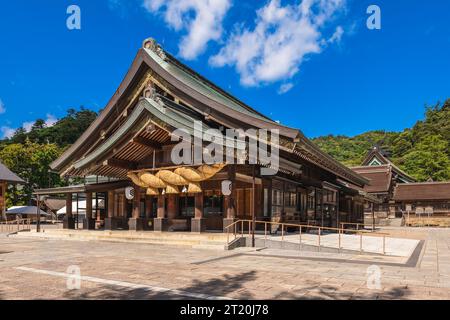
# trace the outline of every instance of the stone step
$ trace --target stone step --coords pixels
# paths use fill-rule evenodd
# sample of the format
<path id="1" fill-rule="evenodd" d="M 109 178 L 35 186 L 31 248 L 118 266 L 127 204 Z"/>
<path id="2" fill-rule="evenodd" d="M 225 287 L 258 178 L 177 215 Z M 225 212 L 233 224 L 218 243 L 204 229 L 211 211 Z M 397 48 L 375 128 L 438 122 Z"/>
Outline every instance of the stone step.
<path id="1" fill-rule="evenodd" d="M 210 239 L 206 234 L 205 236 L 193 235 L 190 237 L 186 234 L 179 237 L 176 234 L 171 236 L 160 236 L 166 233 L 143 233 L 135 234 L 131 232 L 124 231 L 123 233 L 115 232 L 88 232 L 78 231 L 52 232 L 54 231 L 38 233 L 34 232 L 27 232 L 14 235 L 14 237 L 27 238 L 36 238 L 50 240 L 64 240 L 87 241 L 99 241 L 122 242 L 142 243 L 156 245 L 165 245 L 187 247 L 201 249 L 224 250 L 226 242 L 226 240 L 216 239 Z"/>
<path id="2" fill-rule="evenodd" d="M 53 235 L 63 235 L 86 236 L 92 236 L 125 237 L 152 239 L 179 239 L 198 240 L 205 241 L 203 240 L 218 241 L 226 241 L 227 237 L 226 234 L 219 233 L 217 234 L 203 233 L 201 234 L 177 232 L 156 232 L 148 231 L 144 232 L 126 231 L 99 231 L 77 230 L 68 230 L 52 229 L 50 230 L 45 230 L 43 233 Z"/>

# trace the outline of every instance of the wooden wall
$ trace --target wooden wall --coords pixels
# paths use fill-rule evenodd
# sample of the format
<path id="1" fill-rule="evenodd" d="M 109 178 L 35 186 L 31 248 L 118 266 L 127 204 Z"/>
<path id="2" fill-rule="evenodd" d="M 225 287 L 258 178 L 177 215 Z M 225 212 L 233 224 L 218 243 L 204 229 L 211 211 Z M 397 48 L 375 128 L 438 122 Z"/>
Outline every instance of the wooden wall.
<path id="1" fill-rule="evenodd" d="M 6 218 L 4 214 L 4 213 L 6 210 L 6 197 L 7 183 L 2 181 L 0 181 L 0 219 L 4 219 Z"/>

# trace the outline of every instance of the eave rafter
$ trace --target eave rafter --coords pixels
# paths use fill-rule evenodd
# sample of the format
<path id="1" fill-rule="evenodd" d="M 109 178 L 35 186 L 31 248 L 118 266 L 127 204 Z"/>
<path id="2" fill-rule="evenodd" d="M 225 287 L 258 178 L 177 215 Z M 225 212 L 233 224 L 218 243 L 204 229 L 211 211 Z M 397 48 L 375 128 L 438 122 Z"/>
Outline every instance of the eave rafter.
<path id="1" fill-rule="evenodd" d="M 137 136 L 132 139 L 131 140 L 130 142 L 138 145 L 150 148 L 154 150 L 161 150 L 161 146 L 158 143 L 140 136 Z"/>
<path id="2" fill-rule="evenodd" d="M 103 166 L 110 166 L 115 168 L 126 169 L 130 169 L 134 170 L 138 167 L 138 163 L 131 161 L 124 160 L 113 158 L 106 160 L 103 162 Z"/>

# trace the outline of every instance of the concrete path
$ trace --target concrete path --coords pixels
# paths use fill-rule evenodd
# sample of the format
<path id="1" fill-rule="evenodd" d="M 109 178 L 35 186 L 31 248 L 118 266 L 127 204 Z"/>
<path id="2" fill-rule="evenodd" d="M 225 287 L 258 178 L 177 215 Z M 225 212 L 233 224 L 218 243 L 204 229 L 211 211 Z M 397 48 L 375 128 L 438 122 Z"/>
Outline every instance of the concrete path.
<path id="1" fill-rule="evenodd" d="M 345 234 L 340 235 L 333 233 L 333 234 L 320 235 L 320 243 L 318 234 L 302 234 L 301 241 L 302 244 L 326 247 L 331 248 L 341 248 L 341 249 L 358 251 L 362 250 L 364 252 L 380 254 L 384 253 L 389 256 L 408 257 L 413 253 L 420 241 L 415 239 L 407 239 L 388 237 L 385 238 L 385 244 L 382 236 L 370 236 L 370 234 L 361 236 Z M 299 244 L 300 242 L 300 236 L 297 232 L 296 234 L 289 234 L 285 235 L 283 241 Z M 274 236 L 268 236 L 267 239 L 274 241 L 282 241 L 281 235 Z M 257 235 L 257 238 L 264 239 L 264 235 Z"/>
<path id="2" fill-rule="evenodd" d="M 415 266 L 397 265 L 375 260 L 363 261 L 357 256 L 328 253 L 305 253 L 300 257 L 286 254 L 279 256 L 269 251 L 220 251 L 141 244 L 92 241 L 71 241 L 9 238 L 0 235 L 0 266 L 2 273 L 0 280 L 0 299 L 183 299 L 195 296 L 201 299 L 205 297 L 220 297 L 245 299 L 450 299 L 450 229 L 426 229 L 417 234 L 407 231 L 409 239 L 425 240 L 422 252 Z M 74 270 L 79 270 L 81 279 L 79 288 L 75 286 L 70 276 Z M 391 231 L 397 234 L 407 232 L 400 229 Z M 402 259 L 397 256 L 388 259 Z"/>

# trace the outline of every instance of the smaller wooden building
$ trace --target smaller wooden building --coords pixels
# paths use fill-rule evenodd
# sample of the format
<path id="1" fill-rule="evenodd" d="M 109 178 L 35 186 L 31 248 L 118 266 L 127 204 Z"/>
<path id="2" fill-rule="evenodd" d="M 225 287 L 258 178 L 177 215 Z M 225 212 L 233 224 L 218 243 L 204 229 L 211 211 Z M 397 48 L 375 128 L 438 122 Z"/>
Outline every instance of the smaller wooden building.
<path id="1" fill-rule="evenodd" d="M 415 214 L 418 208 L 423 213 L 428 214 L 426 211 L 427 208 L 432 208 L 431 214 L 434 216 L 450 216 L 450 182 L 425 182 L 421 183 L 399 184 L 395 189 L 393 199 L 396 203 L 401 211 L 405 212 L 408 205 L 411 209 L 411 213 Z"/>
<path id="2" fill-rule="evenodd" d="M 380 148 L 375 145 L 368 153 L 361 166 L 351 168 L 356 172 L 369 180 L 369 184 L 364 187 L 364 191 L 377 198 L 381 202 L 373 207 L 377 218 L 395 218 L 397 210 L 395 202 L 393 199 L 394 191 L 397 185 L 400 185 L 415 182 L 414 178 L 410 176 L 399 168 L 390 160 L 385 152 Z"/>

